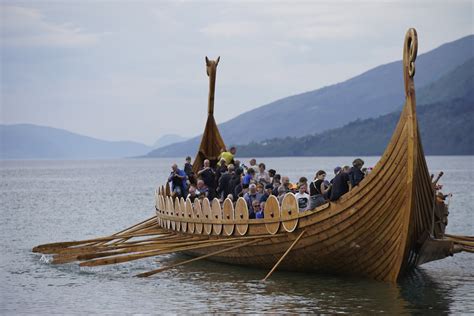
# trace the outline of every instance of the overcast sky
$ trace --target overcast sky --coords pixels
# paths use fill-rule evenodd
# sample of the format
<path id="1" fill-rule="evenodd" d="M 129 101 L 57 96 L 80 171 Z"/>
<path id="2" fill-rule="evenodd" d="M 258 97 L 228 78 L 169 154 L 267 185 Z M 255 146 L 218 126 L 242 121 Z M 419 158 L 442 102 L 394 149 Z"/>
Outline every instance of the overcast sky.
<path id="1" fill-rule="evenodd" d="M 309 2 L 245 1 L 192 2 L 184 1 L 1 1 L 1 123 L 31 123 L 67 129 L 74 132 L 109 140 L 134 140 L 150 144 L 163 134 L 176 133 L 185 136 L 193 136 L 203 131 L 207 108 L 208 78 L 206 74 L 204 56 L 221 57 L 217 73 L 215 116 L 219 124 L 241 113 L 283 97 L 311 90 L 342 81 L 378 65 L 401 59 L 403 39 L 407 28 L 416 27 L 419 37 L 419 54 L 445 43 L 473 33 L 473 1 L 313 1 Z"/>

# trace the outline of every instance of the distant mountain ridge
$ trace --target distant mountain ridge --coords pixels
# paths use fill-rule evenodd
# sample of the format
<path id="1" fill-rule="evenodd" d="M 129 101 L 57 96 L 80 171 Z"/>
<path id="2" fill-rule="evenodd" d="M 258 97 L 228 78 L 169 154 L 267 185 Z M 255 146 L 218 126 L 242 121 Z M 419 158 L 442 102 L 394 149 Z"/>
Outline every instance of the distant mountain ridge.
<path id="1" fill-rule="evenodd" d="M 166 134 L 164 135 L 163 135 L 154 143 L 152 147 L 156 149 L 156 148 L 160 148 L 172 144 L 185 141 L 189 138 L 185 137 L 175 134 Z"/>
<path id="2" fill-rule="evenodd" d="M 236 144 L 246 144 L 252 141 L 259 141 L 272 137 L 285 137 L 308 135 L 339 127 L 352 121 L 386 114 L 400 109 L 403 105 L 404 93 L 401 60 L 376 67 L 344 82 L 312 91 L 284 98 L 242 114 L 231 120 L 218 126 L 227 145 Z M 450 92 L 444 92 L 443 82 L 436 83 L 457 68 L 462 76 L 463 71 L 461 66 L 474 58 L 474 34 L 443 45 L 418 57 L 416 63 L 416 72 L 415 83 L 418 93 L 417 97 L 419 103 L 433 103 L 462 95 L 452 89 L 455 82 L 450 82 Z M 196 153 L 200 140 L 200 136 L 184 142 L 166 146 L 148 153 L 146 157 L 168 157 L 192 155 Z M 219 106 L 217 101 L 217 111 Z"/>
<path id="3" fill-rule="evenodd" d="M 418 96 L 425 100 L 438 100 L 435 103 L 417 106 L 417 114 L 424 151 L 428 155 L 474 155 L 474 57 L 449 73 L 419 91 Z M 389 142 L 401 112 L 397 111 L 392 113 L 375 118 L 354 121 L 342 127 L 311 135 L 298 138 L 294 137 L 278 138 L 238 146 L 239 150 L 239 155 L 256 157 L 271 156 L 334 156 L 357 155 L 381 155 Z"/>
<path id="4" fill-rule="evenodd" d="M 61 129 L 54 128 L 29 124 L 16 124 L 14 125 L 0 125 L 0 159 L 89 159 L 112 158 L 122 158 L 142 155 L 151 150 L 151 147 L 145 145 L 140 143 L 128 141 L 107 141 L 77 134 Z"/>

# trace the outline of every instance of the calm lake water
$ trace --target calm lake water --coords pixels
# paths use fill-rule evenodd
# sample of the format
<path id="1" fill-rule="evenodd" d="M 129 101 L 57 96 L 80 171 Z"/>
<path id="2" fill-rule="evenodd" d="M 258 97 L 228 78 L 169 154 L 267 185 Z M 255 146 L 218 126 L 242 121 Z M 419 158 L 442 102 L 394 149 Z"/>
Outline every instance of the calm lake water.
<path id="1" fill-rule="evenodd" d="M 1 256 L 0 261 L 0 314 L 75 314 L 98 313 L 102 314 L 199 313 L 227 312 L 272 313 L 422 313 L 445 314 L 474 313 L 474 255 L 465 253 L 423 266 L 395 285 L 362 279 L 276 271 L 265 284 L 259 281 L 268 271 L 238 267 L 202 261 L 167 271 L 150 278 L 133 278 L 135 274 L 184 259 L 178 254 L 110 266 L 91 268 L 80 268 L 76 265 L 50 265 L 43 256 L 30 252 L 34 246 L 43 243 L 96 237 L 110 234 L 154 215 L 154 188 L 164 183 L 173 159 L 159 159 L 141 160 L 124 160 L 76 161 L 0 161 Z M 474 157 L 427 157 L 431 173 L 443 170 L 445 174 L 441 181 L 445 192 L 452 192 L 448 233 L 474 235 L 473 197 L 474 187 Z M 309 178 L 319 169 L 325 169 L 329 175 L 336 165 L 349 164 L 354 157 L 313 157 L 309 158 L 262 158 L 258 160 L 294 181 L 303 175 Z M 365 157 L 366 166 L 373 166 L 378 157 Z"/>

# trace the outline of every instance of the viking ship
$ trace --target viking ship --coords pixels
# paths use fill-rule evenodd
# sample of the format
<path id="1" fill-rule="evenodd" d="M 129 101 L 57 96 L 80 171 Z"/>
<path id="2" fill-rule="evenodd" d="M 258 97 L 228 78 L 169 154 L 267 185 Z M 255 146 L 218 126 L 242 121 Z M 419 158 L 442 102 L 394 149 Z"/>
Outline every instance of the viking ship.
<path id="1" fill-rule="evenodd" d="M 406 100 L 399 121 L 383 154 L 371 173 L 357 186 L 337 200 L 307 211 L 299 212 L 295 194 L 287 193 L 280 204 L 276 196 L 270 196 L 266 202 L 263 219 L 249 219 L 249 211 L 245 199 L 239 198 L 235 203 L 230 199 L 194 200 L 173 197 L 169 183 L 159 187 L 155 193 L 156 215 L 121 232 L 105 237 L 87 240 L 56 243 L 37 246 L 32 251 L 53 255 L 52 263 L 56 264 L 80 261 L 79 266 L 94 266 L 118 263 L 172 253 L 185 253 L 193 258 L 137 275 L 144 277 L 178 266 L 203 259 L 270 270 L 265 280 L 278 268 L 282 270 L 362 276 L 382 281 L 395 282 L 412 269 L 424 263 L 445 258 L 461 251 L 474 252 L 474 237 L 449 235 L 445 233 L 448 212 L 445 204 L 436 200 L 435 182 L 429 172 L 423 151 L 416 113 L 416 102 L 414 80 L 418 41 L 415 29 L 409 29 L 406 34 L 403 49 L 403 75 Z M 200 146 L 193 167 L 195 171 L 199 170 L 204 159 L 216 161 L 220 153 L 226 148 L 213 116 L 216 71 L 219 60 L 213 61 L 205 57 L 210 84 L 208 103 L 208 117 Z"/>

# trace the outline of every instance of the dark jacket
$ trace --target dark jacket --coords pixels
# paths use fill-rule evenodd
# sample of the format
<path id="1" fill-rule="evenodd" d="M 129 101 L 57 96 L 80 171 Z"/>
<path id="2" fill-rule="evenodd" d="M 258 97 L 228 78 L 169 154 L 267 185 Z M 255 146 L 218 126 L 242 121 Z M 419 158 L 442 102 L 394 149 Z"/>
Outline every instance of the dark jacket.
<path id="1" fill-rule="evenodd" d="M 219 180 L 219 183 L 217 193 L 219 197 L 223 197 L 224 199 L 230 194 L 234 194 L 233 189 L 231 185 L 232 178 L 232 174 L 231 174 L 227 172 L 222 174 Z"/>
<path id="2" fill-rule="evenodd" d="M 332 201 L 336 201 L 338 199 L 343 195 L 349 191 L 349 188 L 348 183 L 350 180 L 348 174 L 344 172 L 340 172 L 339 174 L 335 176 L 331 190 L 330 200 Z"/>
<path id="3" fill-rule="evenodd" d="M 359 169 L 355 167 L 353 167 L 350 169 L 349 176 L 350 180 L 352 187 L 353 187 L 359 184 L 364 178 L 365 174 Z"/>

